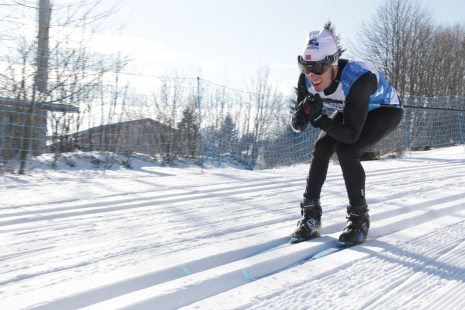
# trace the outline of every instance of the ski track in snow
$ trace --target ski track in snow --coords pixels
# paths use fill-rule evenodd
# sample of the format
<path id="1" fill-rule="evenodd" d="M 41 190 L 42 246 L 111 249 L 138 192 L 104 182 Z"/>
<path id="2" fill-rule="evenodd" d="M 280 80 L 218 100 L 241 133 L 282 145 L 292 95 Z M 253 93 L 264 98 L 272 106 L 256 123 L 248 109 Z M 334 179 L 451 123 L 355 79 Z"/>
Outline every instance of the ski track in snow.
<path id="1" fill-rule="evenodd" d="M 106 173 L 70 172 L 43 172 L 24 177 L 0 176 L 0 187 L 4 198 L 0 203 L 0 234 L 2 238 L 0 258 L 0 303 L 3 309 L 78 309 L 86 306 L 90 309 L 147 309 L 157 303 L 157 309 L 176 309 L 183 306 L 187 309 L 306 309 L 314 307 L 341 309 L 461 309 L 465 307 L 465 212 L 465 161 L 462 146 L 412 154 L 412 158 L 365 162 L 368 200 L 372 222 L 370 236 L 378 239 L 357 247 L 287 269 L 291 265 L 333 244 L 345 224 L 346 193 L 339 166 L 331 165 L 323 191 L 323 232 L 327 237 L 250 258 L 254 254 L 287 241 L 300 215 L 299 205 L 308 171 L 307 165 L 261 171 L 245 171 L 228 168 L 206 170 L 203 174 L 197 169 L 156 168 L 152 171 L 119 171 Z M 242 275 L 243 267 L 258 281 L 252 282 Z M 183 269 L 184 265 L 195 274 L 188 276 Z"/>
<path id="2" fill-rule="evenodd" d="M 282 289 L 256 296 L 248 304 L 237 307 L 237 303 L 229 308 L 240 309 L 307 309 L 311 308 L 338 309 L 435 309 L 434 305 L 440 304 L 440 309 L 462 309 L 465 302 L 462 293 L 465 289 L 463 281 L 465 277 L 464 261 L 465 243 L 465 221 L 440 229 L 436 229 L 429 234 L 404 242 L 399 243 L 388 251 L 371 251 L 370 255 L 349 264 L 342 269 L 335 268 L 316 276 L 309 274 L 308 278 L 296 281 Z M 298 268 L 294 270 L 283 272 L 282 277 L 293 277 L 292 273 L 298 273 Z M 182 309 L 204 309 L 200 303 Z M 223 297 L 227 300 L 226 293 L 216 296 L 217 301 Z M 450 238 L 445 243 L 442 237 L 445 232 Z M 229 309 L 228 304 L 222 304 L 222 309 Z M 253 288 L 244 286 L 243 290 L 253 290 Z M 439 303 L 443 299 L 447 300 L 447 304 Z M 376 246 L 382 247 L 382 242 L 377 242 Z M 431 243 L 441 245 L 431 248 Z M 376 244 L 366 244 L 367 248 Z M 266 278 L 262 285 L 266 286 Z M 465 212 L 460 213 L 465 218 Z M 261 285 L 256 282 L 252 285 Z M 448 297 L 443 296 L 445 292 Z M 319 261 L 314 264 L 323 262 Z"/>

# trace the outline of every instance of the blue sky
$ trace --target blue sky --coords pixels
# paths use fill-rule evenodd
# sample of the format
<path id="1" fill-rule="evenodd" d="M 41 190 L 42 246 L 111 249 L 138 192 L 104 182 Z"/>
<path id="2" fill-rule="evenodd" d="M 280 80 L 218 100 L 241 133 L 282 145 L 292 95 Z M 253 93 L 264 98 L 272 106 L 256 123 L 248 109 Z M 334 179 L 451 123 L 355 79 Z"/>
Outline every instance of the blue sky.
<path id="1" fill-rule="evenodd" d="M 385 0 L 341 0 L 325 1 L 303 0 L 167 0 L 129 0 L 117 18 L 127 18 L 127 24 L 122 37 L 110 47 L 133 53 L 139 72 L 149 75 L 163 75 L 173 69 L 184 75 L 197 76 L 233 86 L 250 80 L 261 66 L 268 65 L 271 70 L 271 77 L 282 89 L 291 93 L 299 72 L 296 65 L 296 56 L 300 53 L 305 37 L 309 31 L 321 29 L 326 21 L 331 20 L 342 39 L 343 47 L 348 40 L 356 41 L 358 25 L 363 21 L 369 21 L 379 5 L 383 4 Z M 422 0 L 431 10 L 435 19 L 442 23 L 464 22 L 465 0 Z M 350 56 L 349 49 L 344 56 Z"/>

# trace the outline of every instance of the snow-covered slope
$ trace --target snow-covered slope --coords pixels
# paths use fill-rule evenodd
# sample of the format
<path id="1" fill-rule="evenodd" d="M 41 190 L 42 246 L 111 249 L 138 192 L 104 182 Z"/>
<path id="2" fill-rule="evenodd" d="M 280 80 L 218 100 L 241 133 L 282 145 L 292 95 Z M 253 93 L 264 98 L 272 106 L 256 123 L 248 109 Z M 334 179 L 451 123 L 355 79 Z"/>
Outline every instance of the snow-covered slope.
<path id="1" fill-rule="evenodd" d="M 286 243 L 300 215 L 299 205 L 309 168 L 305 165 L 262 171 L 246 171 L 229 168 L 206 169 L 202 174 L 199 168 L 145 168 L 139 171 L 40 171 L 23 177 L 8 175 L 0 176 L 1 199 L 0 204 L 0 302 L 2 309 L 199 309 L 307 309 L 312 307 L 361 309 L 438 308 L 462 309 L 465 305 L 465 198 L 465 152 L 462 146 L 423 152 L 416 152 L 406 158 L 364 162 L 367 175 L 367 195 L 372 223 L 369 237 L 376 239 L 312 262 L 298 263 L 321 250 L 333 245 L 345 225 L 346 193 L 339 166 L 332 165 L 322 193 L 324 237 L 259 255 L 254 255 L 273 246 Z M 245 278 L 244 269 L 257 281 Z"/>

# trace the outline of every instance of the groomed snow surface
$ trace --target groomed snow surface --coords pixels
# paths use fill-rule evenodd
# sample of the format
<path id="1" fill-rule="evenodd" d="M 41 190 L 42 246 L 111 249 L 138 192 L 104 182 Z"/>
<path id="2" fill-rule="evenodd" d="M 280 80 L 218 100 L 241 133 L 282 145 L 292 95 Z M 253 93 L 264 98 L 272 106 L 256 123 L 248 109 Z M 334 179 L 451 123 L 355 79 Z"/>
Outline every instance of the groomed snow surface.
<path id="1" fill-rule="evenodd" d="M 321 199 L 323 207 L 323 237 L 255 256 L 270 247 L 286 243 L 300 216 L 299 204 L 305 187 L 308 165 L 258 171 L 248 171 L 231 168 L 181 168 L 160 167 L 113 171 L 79 170 L 74 171 L 32 170 L 25 176 L 0 174 L 1 199 L 0 204 L 0 309 L 313 309 L 465 309 L 465 154 L 463 145 L 408 154 L 401 158 L 364 162 L 367 178 L 367 196 L 371 218 L 370 242 L 313 261 L 301 262 L 324 249 L 335 245 L 338 236 L 345 226 L 346 193 L 339 165 L 331 165 Z M 244 270 L 256 281 L 246 278 Z"/>

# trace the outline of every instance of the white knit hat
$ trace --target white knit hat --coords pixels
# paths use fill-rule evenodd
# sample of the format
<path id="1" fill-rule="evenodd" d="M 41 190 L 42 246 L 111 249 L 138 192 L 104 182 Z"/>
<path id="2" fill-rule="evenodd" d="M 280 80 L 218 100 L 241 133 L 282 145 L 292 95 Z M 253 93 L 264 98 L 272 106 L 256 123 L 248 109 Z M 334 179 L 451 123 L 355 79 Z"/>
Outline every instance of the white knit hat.
<path id="1" fill-rule="evenodd" d="M 313 31 L 309 33 L 304 43 L 303 50 L 301 55 L 304 61 L 314 62 L 322 60 L 326 57 L 335 54 L 338 50 L 337 42 L 336 39 L 332 33 L 325 29 L 320 30 L 322 31 Z M 337 58 L 333 63 L 333 65 L 337 65 Z"/>

